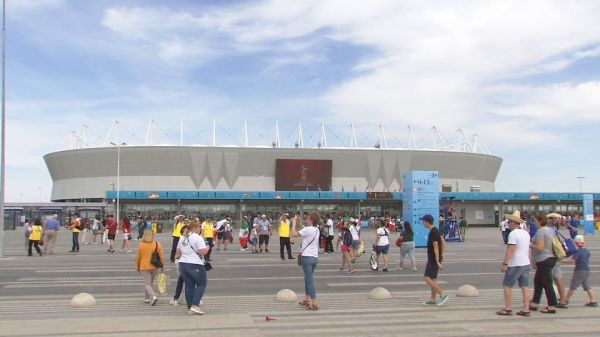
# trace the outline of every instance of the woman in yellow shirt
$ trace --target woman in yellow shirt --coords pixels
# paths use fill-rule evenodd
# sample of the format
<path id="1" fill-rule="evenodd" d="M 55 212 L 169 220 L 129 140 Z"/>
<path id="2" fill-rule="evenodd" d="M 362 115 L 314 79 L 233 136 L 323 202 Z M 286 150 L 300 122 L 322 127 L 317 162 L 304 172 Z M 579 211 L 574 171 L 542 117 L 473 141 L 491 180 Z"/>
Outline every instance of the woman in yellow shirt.
<path id="1" fill-rule="evenodd" d="M 164 264 L 163 249 L 160 243 L 154 240 L 154 233 L 151 231 L 144 231 L 141 243 L 139 245 L 136 258 L 137 271 L 143 274 L 145 291 L 145 303 L 149 303 L 153 306 L 156 305 L 157 297 L 153 289 L 154 280 L 158 273 L 159 269 L 164 271 Z M 157 266 L 152 263 L 152 256 L 155 251 L 157 252 L 160 259 L 160 266 Z"/>
<path id="2" fill-rule="evenodd" d="M 213 221 L 211 216 L 207 216 L 204 222 L 202 222 L 201 226 L 201 230 L 202 236 L 206 242 L 206 244 L 209 248 L 209 250 L 205 257 L 206 261 L 211 261 L 211 260 L 210 256 L 212 251 L 212 247 L 214 246 L 214 238 L 215 230 Z"/>
<path id="3" fill-rule="evenodd" d="M 285 260 L 284 253 L 284 247 L 287 251 L 288 259 L 294 259 L 291 252 L 290 231 L 290 223 L 288 218 L 289 214 L 285 213 L 280 216 L 279 221 L 279 226 L 278 230 L 280 238 L 280 254 L 281 260 Z"/>
<path id="4" fill-rule="evenodd" d="M 39 249 L 39 244 L 42 238 L 43 227 L 40 219 L 35 219 L 29 237 L 28 252 L 28 256 L 32 256 L 32 245 L 36 250 L 40 257 L 42 254 L 40 247 Z"/>

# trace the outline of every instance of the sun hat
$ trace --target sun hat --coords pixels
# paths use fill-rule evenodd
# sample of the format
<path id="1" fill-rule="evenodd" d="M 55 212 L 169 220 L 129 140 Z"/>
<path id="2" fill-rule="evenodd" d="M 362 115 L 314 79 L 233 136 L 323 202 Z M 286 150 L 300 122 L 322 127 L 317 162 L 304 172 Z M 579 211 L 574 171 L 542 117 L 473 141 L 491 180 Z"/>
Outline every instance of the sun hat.
<path id="1" fill-rule="evenodd" d="M 517 222 L 517 223 L 521 224 L 525 222 L 525 221 L 521 219 L 520 215 L 520 211 L 517 210 L 512 213 L 514 214 L 505 214 L 505 219 L 506 219 Z"/>

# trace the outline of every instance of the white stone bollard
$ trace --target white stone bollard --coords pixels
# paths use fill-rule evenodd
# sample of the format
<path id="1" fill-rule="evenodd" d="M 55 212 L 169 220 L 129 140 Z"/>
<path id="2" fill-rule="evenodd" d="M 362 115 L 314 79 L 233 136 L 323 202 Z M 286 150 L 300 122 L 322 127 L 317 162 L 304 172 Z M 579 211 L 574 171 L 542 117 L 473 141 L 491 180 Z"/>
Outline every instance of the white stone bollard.
<path id="1" fill-rule="evenodd" d="M 382 287 L 377 287 L 372 290 L 369 295 L 369 299 L 374 300 L 388 300 L 392 298 L 392 296 L 390 292 L 386 289 Z"/>
<path id="2" fill-rule="evenodd" d="M 90 294 L 88 293 L 80 293 L 76 295 L 72 299 L 71 303 L 71 307 L 74 308 L 88 308 L 93 307 L 96 305 L 96 301 L 94 297 Z"/>
<path id="3" fill-rule="evenodd" d="M 294 291 L 293 291 L 289 289 L 281 289 L 276 295 L 276 301 L 281 302 L 293 302 L 298 300 L 298 298 Z"/>
<path id="4" fill-rule="evenodd" d="M 479 293 L 478 289 L 471 285 L 466 284 L 458 288 L 457 295 L 459 297 L 478 297 Z"/>

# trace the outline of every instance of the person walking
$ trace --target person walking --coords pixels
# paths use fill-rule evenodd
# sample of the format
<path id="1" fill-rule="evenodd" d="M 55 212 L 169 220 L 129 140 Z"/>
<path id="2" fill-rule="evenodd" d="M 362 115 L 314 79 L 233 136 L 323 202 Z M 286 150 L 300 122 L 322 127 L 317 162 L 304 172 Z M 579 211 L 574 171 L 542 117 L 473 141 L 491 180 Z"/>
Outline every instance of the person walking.
<path id="1" fill-rule="evenodd" d="M 107 235 L 107 239 L 109 243 L 109 247 L 107 251 L 110 253 L 115 253 L 116 251 L 115 243 L 116 235 L 118 230 L 118 226 L 117 221 L 115 221 L 114 217 L 111 213 L 106 221 Z"/>
<path id="2" fill-rule="evenodd" d="M 246 216 L 243 216 L 241 222 L 241 226 L 239 231 L 239 235 L 240 251 L 246 251 L 248 246 L 249 236 L 250 233 L 248 220 Z"/>
<path id="3" fill-rule="evenodd" d="M 100 219 L 100 215 L 96 215 L 94 219 L 93 218 L 92 229 L 92 239 L 91 241 L 93 245 L 97 245 L 98 243 L 97 244 L 98 235 L 100 235 L 102 226 Z M 101 238 L 100 241 L 102 240 Z"/>
<path id="4" fill-rule="evenodd" d="M 79 246 L 79 234 L 82 228 L 81 225 L 81 219 L 75 214 L 72 221 L 70 225 L 70 229 L 72 232 L 72 248 L 70 252 L 79 252 L 80 247 Z"/>
<path id="5" fill-rule="evenodd" d="M 205 261 L 203 257 L 208 253 L 209 249 L 205 244 L 205 240 L 199 235 L 201 228 L 198 221 L 194 220 L 189 224 L 189 234 L 178 245 L 175 257 L 179 258 L 179 271 L 184 281 L 185 287 L 185 296 L 189 314 L 196 314 L 203 315 L 204 313 L 199 306 L 205 291 L 207 284 L 207 276 L 205 266 Z"/>
<path id="6" fill-rule="evenodd" d="M 202 236 L 206 242 L 206 244 L 209 248 L 208 252 L 205 257 L 206 261 L 211 261 L 211 256 L 212 248 L 214 245 L 214 238 L 215 230 L 214 223 L 211 216 L 207 216 L 204 222 L 202 222 L 201 229 Z"/>
<path id="7" fill-rule="evenodd" d="M 184 280 L 180 273 L 179 266 L 179 259 L 176 251 L 176 257 L 175 261 L 176 269 L 178 276 L 175 293 L 173 297 L 169 303 L 175 306 L 179 304 L 179 299 L 181 295 L 182 289 L 183 291 Z M 181 230 L 180 243 L 178 243 L 178 249 L 181 249 L 180 244 L 186 239 L 189 234 L 189 225 L 184 225 Z"/>
<path id="8" fill-rule="evenodd" d="M 28 256 L 32 256 L 32 246 L 35 247 L 36 252 L 41 256 L 42 256 L 42 252 L 40 248 L 39 249 L 39 244 L 42 238 L 43 227 L 40 219 L 35 219 L 32 226 L 31 225 L 31 230 L 28 240 L 29 238 L 28 245 Z"/>
<path id="9" fill-rule="evenodd" d="M 314 279 L 313 275 L 318 263 L 319 243 L 320 232 L 319 229 L 320 216 L 318 212 L 310 212 L 308 219 L 308 225 L 299 231 L 296 230 L 296 222 L 293 223 L 291 233 L 293 238 L 300 236 L 302 238 L 301 253 L 302 267 L 304 275 L 305 287 L 305 298 L 300 304 L 305 306 L 307 310 L 319 310 L 319 304 L 317 297 Z"/>
<path id="10" fill-rule="evenodd" d="M 129 241 L 132 239 L 131 232 L 131 223 L 128 217 L 127 216 L 123 216 L 121 222 L 121 227 L 123 235 L 123 241 L 121 249 L 121 252 L 126 252 L 131 253 L 132 249 Z"/>
<path id="11" fill-rule="evenodd" d="M 258 220 L 259 228 L 259 244 L 261 254 L 263 251 L 263 246 L 265 251 L 265 252 L 269 252 L 268 248 L 269 240 L 271 235 L 272 227 L 270 222 L 267 218 L 266 214 L 262 214 L 260 219 Z"/>
<path id="12" fill-rule="evenodd" d="M 588 296 L 588 301 L 584 306 L 591 307 L 598 307 L 594 291 L 590 284 L 590 267 L 589 262 L 591 254 L 587 248 L 585 248 L 585 240 L 583 235 L 576 235 L 574 241 L 578 248 L 578 250 L 568 259 L 563 260 L 564 263 L 571 264 L 575 264 L 574 270 L 569 289 L 565 298 L 561 300 L 558 306 L 560 308 L 567 308 L 570 299 L 578 287 L 581 285 Z"/>
<path id="13" fill-rule="evenodd" d="M 175 256 L 177 248 L 178 243 L 180 239 L 181 234 L 181 228 L 183 227 L 184 223 L 185 216 L 183 215 L 179 215 L 175 220 L 175 225 L 173 226 L 172 237 L 172 244 L 170 258 L 170 260 L 173 264 L 175 261 Z"/>
<path id="14" fill-rule="evenodd" d="M 229 241 L 227 236 L 229 229 L 230 225 L 229 220 L 227 217 L 223 217 L 223 219 L 219 220 L 216 225 L 217 235 L 217 246 L 216 250 L 219 251 L 221 246 L 221 242 L 222 242 L 224 246 L 224 250 L 227 250 L 228 241 Z"/>
<path id="15" fill-rule="evenodd" d="M 403 270 L 404 262 L 407 255 L 411 261 L 412 266 L 411 271 L 417 271 L 415 253 L 414 232 L 411 225 L 408 221 L 405 221 L 403 225 L 403 229 L 401 230 L 400 237 L 402 241 L 402 245 L 400 248 L 400 255 L 399 270 Z"/>
<path id="16" fill-rule="evenodd" d="M 348 228 L 351 225 L 347 222 L 341 222 L 340 227 L 338 238 L 336 242 L 336 249 L 339 249 L 340 242 L 342 242 L 341 250 L 342 252 L 342 263 L 340 267 L 340 271 L 344 271 L 347 264 L 348 268 L 348 273 L 354 273 L 354 269 L 352 263 L 351 249 L 352 245 L 352 236 Z"/>
<path id="17" fill-rule="evenodd" d="M 552 314 L 556 313 L 556 309 L 557 301 L 552 282 L 552 270 L 556 262 L 552 246 L 553 233 L 551 229 L 547 228 L 547 221 L 545 216 L 535 215 L 535 224 L 538 229 L 530 244 L 532 251 L 533 258 L 536 264 L 536 270 L 534 278 L 534 294 L 530 306 L 530 311 L 537 311 L 541 300 L 542 292 L 546 293 L 547 302 L 548 306 L 539 312 L 541 313 Z"/>
<path id="18" fill-rule="evenodd" d="M 439 285 L 436 281 L 438 275 L 438 271 L 444 269 L 442 264 L 443 260 L 443 255 L 445 246 L 445 242 L 438 229 L 435 225 L 433 215 L 427 214 L 421 218 L 425 227 L 429 229 L 427 245 L 427 262 L 424 277 L 425 282 L 431 287 L 431 299 L 423 303 L 426 305 L 434 305 L 441 306 L 450 298 Z M 435 301 L 438 294 L 440 296 L 439 301 Z"/>
<path id="19" fill-rule="evenodd" d="M 390 244 L 389 237 L 389 230 L 386 228 L 387 224 L 382 220 L 379 224 L 380 227 L 377 229 L 376 234 L 375 243 L 373 244 L 376 254 L 377 265 L 379 265 L 379 256 L 383 255 L 384 268 L 381 270 L 384 272 L 388 272 L 388 268 L 389 260 L 388 256 Z M 377 269 L 374 270 L 377 271 Z"/>
<path id="20" fill-rule="evenodd" d="M 53 214 L 46 222 L 45 226 L 44 235 L 44 246 L 43 253 L 52 255 L 53 253 L 56 242 L 57 234 L 61 226 L 58 220 L 58 214 Z"/>
<path id="21" fill-rule="evenodd" d="M 159 242 L 154 239 L 154 235 L 151 231 L 147 231 L 142 238 L 142 240 L 139 245 L 136 258 L 137 271 L 143 274 L 145 293 L 145 303 L 149 303 L 153 306 L 155 306 L 158 299 L 153 289 L 154 282 L 159 270 L 164 271 L 164 254 L 162 246 Z M 160 261 L 159 265 L 153 265 L 152 256 L 157 251 Z"/>
<path id="22" fill-rule="evenodd" d="M 88 233 L 90 229 L 89 219 L 87 217 L 83 219 L 82 218 L 81 228 L 82 226 L 80 241 L 83 245 L 87 245 L 89 244 L 88 239 Z"/>
<path id="23" fill-rule="evenodd" d="M 505 307 L 497 312 L 498 315 L 508 316 L 513 314 L 512 305 L 512 289 L 517 282 L 522 290 L 523 296 L 523 309 L 517 313 L 517 315 L 529 317 L 530 313 L 529 305 L 530 299 L 529 277 L 531 268 L 529 254 L 530 234 L 519 226 L 525 221 L 517 216 L 509 214 L 504 216 L 508 221 L 510 232 L 507 241 L 507 248 L 501 269 L 504 274 L 503 287 Z"/>
<path id="24" fill-rule="evenodd" d="M 332 218 L 330 214 L 327 214 L 326 217 L 325 227 L 327 228 L 327 235 L 326 240 L 325 253 L 334 253 L 333 244 L 334 234 L 335 236 L 334 227 L 334 223 Z"/>
<path id="25" fill-rule="evenodd" d="M 290 229 L 289 214 L 285 213 L 280 215 L 279 222 L 279 226 L 278 230 L 280 239 L 280 256 L 281 260 L 285 261 L 284 249 L 287 251 L 288 259 L 294 259 L 291 252 Z"/>
<path id="26" fill-rule="evenodd" d="M 352 236 L 352 243 L 351 250 L 350 254 L 352 259 L 350 262 L 355 263 L 357 258 L 359 257 L 358 251 L 360 247 L 360 238 L 359 225 L 359 220 L 356 219 L 351 217 L 348 222 L 348 229 L 350 233 Z"/>
<path id="27" fill-rule="evenodd" d="M 508 235 L 510 230 L 508 224 L 508 219 L 507 221 L 506 219 L 501 222 L 500 223 L 500 229 L 503 241 L 505 245 L 507 244 L 508 240 Z"/>

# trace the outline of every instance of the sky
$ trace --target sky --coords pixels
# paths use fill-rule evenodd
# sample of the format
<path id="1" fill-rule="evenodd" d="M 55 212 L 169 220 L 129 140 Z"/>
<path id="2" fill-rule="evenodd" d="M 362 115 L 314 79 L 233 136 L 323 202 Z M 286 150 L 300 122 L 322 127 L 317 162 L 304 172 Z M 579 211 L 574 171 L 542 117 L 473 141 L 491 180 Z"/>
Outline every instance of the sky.
<path id="1" fill-rule="evenodd" d="M 504 160 L 496 184 L 496 191 L 579 192 L 579 176 L 583 176 L 582 191 L 600 192 L 598 141 L 600 118 L 600 1 L 487 1 L 307 0 L 227 1 L 181 0 L 177 1 L 119 0 L 86 1 L 72 0 L 7 0 L 7 201 L 49 201 L 52 183 L 43 159 L 44 154 L 71 148 L 72 132 L 84 135 L 87 146 L 102 146 L 106 139 L 143 145 L 150 119 L 154 120 L 152 144 L 179 144 L 181 123 L 183 119 L 185 144 L 210 144 L 213 120 L 217 122 L 217 144 L 241 145 L 243 122 L 247 119 L 251 146 L 272 144 L 275 121 L 280 125 L 282 146 L 292 146 L 296 140 L 299 120 L 303 123 L 305 146 L 316 146 L 320 139 L 320 122 L 326 126 L 329 146 L 350 146 L 350 123 L 355 123 L 359 146 L 373 146 L 379 137 L 379 125 L 383 125 L 389 146 L 407 147 L 409 124 L 414 128 L 420 146 L 431 146 L 434 125 L 450 147 L 458 145 L 458 128 L 469 137 L 477 133 L 480 144 Z M 108 133 L 114 120 L 119 121 L 118 132 Z"/>

